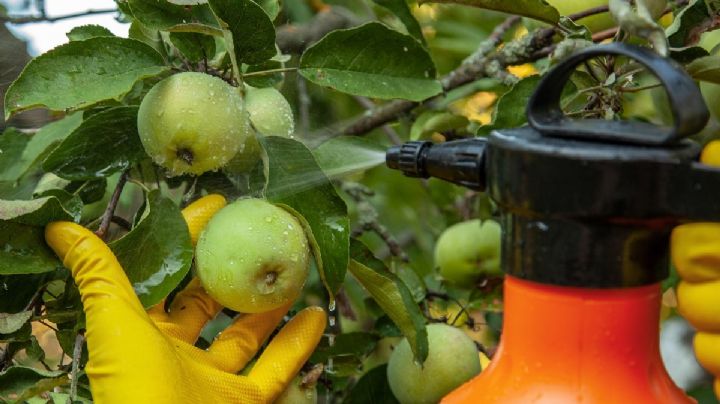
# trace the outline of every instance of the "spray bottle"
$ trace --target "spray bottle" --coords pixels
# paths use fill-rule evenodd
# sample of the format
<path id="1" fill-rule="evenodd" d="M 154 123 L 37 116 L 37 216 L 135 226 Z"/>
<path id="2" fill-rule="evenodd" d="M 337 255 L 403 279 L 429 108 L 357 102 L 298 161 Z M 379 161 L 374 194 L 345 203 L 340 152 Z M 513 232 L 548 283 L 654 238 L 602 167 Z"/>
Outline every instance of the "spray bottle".
<path id="1" fill-rule="evenodd" d="M 413 141 L 387 151 L 386 164 L 412 177 L 437 177 L 475 190 L 485 190 L 500 209 L 503 228 L 502 263 L 506 275 L 504 283 L 504 322 L 500 345 L 491 365 L 475 378 L 445 397 L 443 403 L 685 403 L 692 402 L 669 378 L 659 355 L 660 282 L 668 276 L 669 235 L 674 226 L 689 221 L 720 221 L 720 199 L 709 193 L 720 188 L 720 170 L 697 163 L 701 147 L 686 138 L 702 130 L 710 116 L 695 82 L 675 63 L 644 48 L 615 43 L 585 48 L 554 67 L 542 80 L 527 107 L 529 126 L 495 131 L 486 138 L 465 139 L 438 144 Z M 665 87 L 674 119 L 673 127 L 663 127 L 644 122 L 569 119 L 559 107 L 563 87 L 579 64 L 593 57 L 605 55 L 628 56 L 646 67 Z"/>

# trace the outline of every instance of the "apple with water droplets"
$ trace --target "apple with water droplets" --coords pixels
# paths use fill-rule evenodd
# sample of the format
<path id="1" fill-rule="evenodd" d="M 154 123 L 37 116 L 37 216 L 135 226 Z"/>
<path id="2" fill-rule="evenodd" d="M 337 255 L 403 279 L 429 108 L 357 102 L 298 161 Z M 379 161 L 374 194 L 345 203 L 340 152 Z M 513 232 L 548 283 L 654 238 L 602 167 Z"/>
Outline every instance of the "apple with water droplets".
<path id="1" fill-rule="evenodd" d="M 217 77 L 197 72 L 184 72 L 167 77 L 158 83 L 146 94 L 141 103 L 138 114 L 138 131 L 145 150 L 155 163 L 168 169 L 170 175 L 194 174 L 198 175 L 211 170 L 216 170 L 228 163 L 238 152 L 242 152 L 249 135 L 249 124 L 242 97 L 239 90 Z"/>
<path id="2" fill-rule="evenodd" d="M 246 85 L 245 100 L 245 106 L 251 125 L 250 134 L 244 146 L 244 151 L 236 155 L 228 164 L 225 169 L 230 172 L 239 173 L 244 173 L 252 169 L 261 158 L 261 148 L 255 136 L 255 130 L 263 136 L 277 136 L 289 138 L 293 138 L 294 130 L 294 118 L 291 106 L 286 99 L 279 91 L 272 87 L 264 88 L 257 88 Z"/>
<path id="3" fill-rule="evenodd" d="M 308 275 L 310 255 L 308 240 L 301 225 L 293 215 L 284 209 L 262 199 L 249 198 L 235 201 L 217 212 L 208 223 L 199 238 L 196 250 L 196 267 L 197 275 L 208 294 L 219 303 L 238 312 L 249 313 L 266 312 L 290 303 L 299 295 Z"/>
<path id="4" fill-rule="evenodd" d="M 272 87 L 261 88 L 257 88 L 246 86 L 245 104 L 250 120 L 254 129 L 264 136 L 279 136 L 292 138 L 294 131 L 294 119 L 292 109 L 285 97 L 276 89 Z"/>

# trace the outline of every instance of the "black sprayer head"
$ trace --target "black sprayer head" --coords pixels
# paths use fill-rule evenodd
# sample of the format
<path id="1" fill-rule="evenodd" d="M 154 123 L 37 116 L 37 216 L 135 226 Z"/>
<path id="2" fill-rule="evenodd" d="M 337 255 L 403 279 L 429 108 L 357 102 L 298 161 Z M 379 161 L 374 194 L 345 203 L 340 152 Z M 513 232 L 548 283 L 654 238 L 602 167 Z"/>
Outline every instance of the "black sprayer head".
<path id="1" fill-rule="evenodd" d="M 720 189 L 720 170 L 697 163 L 700 146 L 686 138 L 702 129 L 708 120 L 709 114 L 696 84 L 677 64 L 644 48 L 615 43 L 585 48 L 559 64 L 542 79 L 528 105 L 528 127 L 493 131 L 487 139 L 466 139 L 442 143 L 415 142 L 391 148 L 387 155 L 387 165 L 415 177 L 436 177 L 477 190 L 485 189 L 500 209 L 503 222 L 503 268 L 505 272 L 524 279 L 559 285 L 591 287 L 615 287 L 643 285 L 660 281 L 667 276 L 667 254 L 669 233 L 676 224 L 692 220 L 720 220 L 720 198 L 713 198 L 707 191 Z M 621 55 L 633 58 L 654 74 L 666 88 L 674 119 L 674 127 L 663 127 L 635 121 L 573 120 L 564 115 L 559 105 L 562 89 L 577 65 L 591 57 L 602 55 Z"/>
<path id="2" fill-rule="evenodd" d="M 472 138 L 436 144 L 431 142 L 415 141 L 390 148 L 386 155 L 386 163 L 389 168 L 400 170 L 407 176 L 425 178 L 433 177 L 441 179 L 476 190 L 483 190 L 485 186 L 484 157 L 487 141 L 483 138 Z"/>

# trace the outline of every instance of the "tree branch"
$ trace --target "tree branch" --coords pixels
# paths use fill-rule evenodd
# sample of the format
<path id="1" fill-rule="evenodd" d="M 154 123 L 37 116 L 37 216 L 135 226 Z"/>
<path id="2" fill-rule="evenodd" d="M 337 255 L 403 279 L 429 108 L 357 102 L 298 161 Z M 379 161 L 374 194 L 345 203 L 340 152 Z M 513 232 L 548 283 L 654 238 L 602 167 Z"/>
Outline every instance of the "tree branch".
<path id="1" fill-rule="evenodd" d="M 528 63 L 548 55 L 536 55 L 537 51 L 551 45 L 555 30 L 551 28 L 542 29 L 517 40 L 509 42 L 500 50 L 490 55 L 488 49 L 493 50 L 500 41 L 504 32 L 515 24 L 520 19 L 515 16 L 511 16 L 498 26 L 488 38 L 480 44 L 477 51 L 470 56 L 458 67 L 440 80 L 444 90 L 449 91 L 483 77 L 497 77 L 505 81 L 510 81 L 516 78 L 504 70 L 506 66 Z M 343 132 L 348 135 L 361 135 L 394 120 L 399 116 L 408 112 L 422 103 L 404 100 L 395 100 L 376 108 L 348 125 Z"/>
<path id="2" fill-rule="evenodd" d="M 548 28 L 540 29 L 522 38 L 507 42 L 503 48 L 495 51 L 505 33 L 521 19 L 517 16 L 511 16 L 496 27 L 486 40 L 481 43 L 476 51 L 465 60 L 460 66 L 439 80 L 445 92 L 449 91 L 478 79 L 488 77 L 494 77 L 508 84 L 511 84 L 518 79 L 504 69 L 509 66 L 533 62 L 548 56 L 554 50 L 553 36 L 558 32 L 556 28 Z M 356 136 L 361 135 L 395 120 L 400 116 L 408 113 L 423 103 L 404 100 L 396 100 L 387 103 L 354 120 L 343 130 L 343 134 Z M 572 21 L 608 11 L 608 6 L 598 6 L 568 16 Z M 610 38 L 617 32 L 616 28 L 595 34 L 592 39 L 597 42 Z M 424 101 L 429 102 L 444 95 L 440 95 Z"/>
<path id="3" fill-rule="evenodd" d="M 112 9 L 105 9 L 89 10 L 82 12 L 54 17 L 40 16 L 0 16 L 0 23 L 21 24 L 43 22 L 54 22 L 67 19 L 71 19 L 91 15 L 113 13 L 118 12 L 117 8 Z"/>

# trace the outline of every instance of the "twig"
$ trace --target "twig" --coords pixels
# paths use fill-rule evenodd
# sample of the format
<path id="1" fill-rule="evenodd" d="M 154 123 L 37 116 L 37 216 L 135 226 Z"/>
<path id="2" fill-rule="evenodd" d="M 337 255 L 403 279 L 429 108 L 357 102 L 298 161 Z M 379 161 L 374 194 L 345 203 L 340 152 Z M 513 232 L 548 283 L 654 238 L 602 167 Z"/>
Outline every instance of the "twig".
<path id="1" fill-rule="evenodd" d="M 593 42 L 598 42 L 614 37 L 618 32 L 619 28 L 618 27 L 614 27 L 603 31 L 598 32 L 592 35 L 592 38 Z"/>
<path id="2" fill-rule="evenodd" d="M 54 17 L 40 16 L 0 16 L 0 22 L 14 24 L 21 24 L 41 22 L 54 22 L 62 20 L 75 18 L 92 15 L 101 14 L 114 13 L 118 11 L 115 7 L 114 9 L 107 9 L 89 10 L 82 12 Z"/>
<path id="3" fill-rule="evenodd" d="M 382 130 L 384 131 L 388 138 L 393 144 L 398 145 L 402 143 L 402 141 L 397 132 L 393 128 L 388 125 L 383 125 Z M 375 105 L 371 100 L 366 97 L 357 96 L 352 97 L 361 105 L 368 110 L 372 110 L 375 106 Z"/>
<path id="4" fill-rule="evenodd" d="M 567 16 L 571 20 L 576 21 L 583 18 L 594 15 L 606 12 L 609 12 L 609 8 L 608 4 L 603 6 L 599 6 L 584 10 Z"/>
<path id="5" fill-rule="evenodd" d="M 121 194 L 126 182 L 128 178 L 128 171 L 126 170 L 120 177 L 111 198 L 107 207 L 102 217 L 100 225 L 98 229 L 95 233 L 99 238 L 105 239 L 111 221 L 118 203 Z"/>
<path id="6" fill-rule="evenodd" d="M 70 392 L 68 401 L 71 403 L 76 401 L 77 396 L 78 374 L 79 368 L 79 364 L 81 359 L 82 349 L 85 340 L 83 331 L 79 331 L 77 335 L 75 341 L 73 352 L 73 358 L 71 374 L 71 381 Z"/>
<path id="7" fill-rule="evenodd" d="M 271 69 L 262 71 L 258 71 L 247 73 L 243 73 L 243 77 L 258 76 L 271 74 L 276 73 L 289 72 L 293 71 L 297 71 L 298 67 L 286 67 L 288 68 L 283 68 Z"/>
<path id="8" fill-rule="evenodd" d="M 362 184 L 351 182 L 343 182 L 341 187 L 356 203 L 356 207 L 358 214 L 358 222 L 359 228 L 352 232 L 353 237 L 357 237 L 365 231 L 373 231 L 383 240 L 388 247 L 391 254 L 405 262 L 409 260 L 407 255 L 402 249 L 399 243 L 387 229 L 387 228 L 378 222 L 378 214 L 374 206 L 370 203 L 369 198 L 374 195 L 374 192 Z"/>

